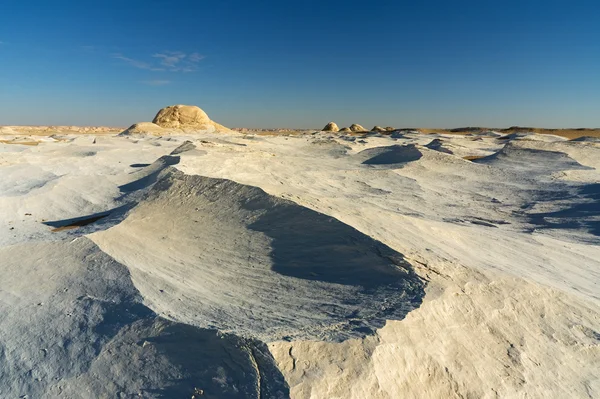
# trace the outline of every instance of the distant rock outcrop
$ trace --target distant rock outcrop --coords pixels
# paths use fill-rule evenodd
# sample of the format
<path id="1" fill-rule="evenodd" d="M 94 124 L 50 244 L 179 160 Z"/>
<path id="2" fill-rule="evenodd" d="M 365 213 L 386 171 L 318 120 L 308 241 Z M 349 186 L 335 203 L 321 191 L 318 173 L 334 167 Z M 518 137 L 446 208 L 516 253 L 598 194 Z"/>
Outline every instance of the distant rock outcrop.
<path id="1" fill-rule="evenodd" d="M 157 125 L 163 128 L 170 129 L 197 130 L 220 131 L 230 131 L 229 129 L 211 120 L 205 112 L 200 108 L 196 106 L 182 105 L 173 105 L 161 109 L 156 115 L 152 122 Z"/>
<path id="2" fill-rule="evenodd" d="M 204 129 L 208 127 L 211 121 L 207 114 L 203 110 L 195 106 L 176 105 L 163 108 L 159 110 L 152 122 L 160 127 L 169 128 L 197 127 Z"/>
<path id="3" fill-rule="evenodd" d="M 374 126 L 371 130 L 371 131 L 376 132 L 383 132 L 387 131 L 386 129 L 380 126 Z"/>
<path id="4" fill-rule="evenodd" d="M 19 133 L 10 127 L 6 126 L 0 126 L 0 134 L 7 134 L 5 135 L 12 134 L 16 134 Z"/>
<path id="5" fill-rule="evenodd" d="M 367 131 L 364 127 L 358 124 L 352 124 L 349 129 L 354 132 L 363 132 Z"/>
<path id="6" fill-rule="evenodd" d="M 120 134 L 126 135 L 129 134 L 147 134 L 160 135 L 172 133 L 187 133 L 200 131 L 213 132 L 231 132 L 231 130 L 211 120 L 205 112 L 197 106 L 181 105 L 173 105 L 161 109 L 157 113 L 152 122 L 142 122 L 134 124 Z"/>
<path id="7" fill-rule="evenodd" d="M 352 132 L 352 130 L 350 128 L 346 127 L 343 128 L 338 131 L 341 132 Z"/>
<path id="8" fill-rule="evenodd" d="M 329 122 L 322 130 L 322 131 L 337 132 L 340 130 L 338 126 L 335 122 Z"/>

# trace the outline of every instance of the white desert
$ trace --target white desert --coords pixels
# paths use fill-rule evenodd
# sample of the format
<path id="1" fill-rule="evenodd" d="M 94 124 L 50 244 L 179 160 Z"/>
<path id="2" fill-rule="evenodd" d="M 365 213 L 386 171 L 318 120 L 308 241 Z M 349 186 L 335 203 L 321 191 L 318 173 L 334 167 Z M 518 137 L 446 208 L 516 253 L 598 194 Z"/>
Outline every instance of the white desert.
<path id="1" fill-rule="evenodd" d="M 0 130 L 0 398 L 382 398 L 600 398 L 600 141 L 597 130 L 544 131 L 532 128 L 439 130 L 377 127 L 368 132 L 362 125 L 327 123 L 322 130 L 280 133 L 246 130 L 242 133 L 221 126 L 196 106 L 175 105 L 161 109 L 152 120 L 126 128 L 58 126 L 3 126 Z"/>

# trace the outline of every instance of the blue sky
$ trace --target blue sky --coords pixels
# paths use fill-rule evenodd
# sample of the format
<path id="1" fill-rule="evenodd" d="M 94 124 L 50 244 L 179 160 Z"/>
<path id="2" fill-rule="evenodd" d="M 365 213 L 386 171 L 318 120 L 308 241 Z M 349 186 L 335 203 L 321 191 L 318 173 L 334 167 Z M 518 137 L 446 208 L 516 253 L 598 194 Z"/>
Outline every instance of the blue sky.
<path id="1" fill-rule="evenodd" d="M 0 24 L 0 124 L 65 124 L 126 126 L 139 121 L 151 120 L 158 109 L 169 104 L 194 104 L 203 108 L 213 119 L 228 126 L 269 127 L 320 127 L 331 120 L 346 126 L 351 124 L 436 127 L 533 125 L 551 127 L 600 127 L 600 1 L 414 1 L 228 1 L 159 1 L 155 0 L 53 1 L 2 0 Z"/>

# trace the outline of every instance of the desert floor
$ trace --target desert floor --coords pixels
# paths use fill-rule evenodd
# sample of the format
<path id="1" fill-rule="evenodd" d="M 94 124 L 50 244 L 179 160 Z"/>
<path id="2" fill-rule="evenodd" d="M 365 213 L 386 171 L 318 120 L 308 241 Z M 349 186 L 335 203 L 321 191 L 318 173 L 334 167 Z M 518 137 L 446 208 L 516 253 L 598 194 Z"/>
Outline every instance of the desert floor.
<path id="1" fill-rule="evenodd" d="M 600 390 L 600 139 L 592 137 L 571 140 L 555 135 L 518 132 L 457 134 L 426 134 L 401 130 L 388 134 L 198 134 L 183 136 L 116 135 L 111 129 L 79 133 L 41 130 L 29 135 L 6 130 L 0 138 L 0 397 L 5 398 L 361 398 L 599 398 Z"/>

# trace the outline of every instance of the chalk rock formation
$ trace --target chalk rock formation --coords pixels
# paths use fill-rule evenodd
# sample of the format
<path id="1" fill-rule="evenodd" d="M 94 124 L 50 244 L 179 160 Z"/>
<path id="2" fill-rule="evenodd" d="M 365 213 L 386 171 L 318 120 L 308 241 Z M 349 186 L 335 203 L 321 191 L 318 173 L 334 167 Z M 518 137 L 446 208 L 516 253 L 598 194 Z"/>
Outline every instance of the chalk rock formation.
<path id="1" fill-rule="evenodd" d="M 346 127 L 343 128 L 338 131 L 341 132 L 352 132 L 352 130 L 350 128 Z"/>
<path id="2" fill-rule="evenodd" d="M 187 131 L 207 130 L 210 131 L 230 131 L 229 129 L 211 120 L 205 112 L 197 106 L 181 105 L 173 105 L 161 109 L 156 115 L 152 122 L 161 127 L 167 129 L 181 129 Z"/>
<path id="3" fill-rule="evenodd" d="M 176 105 L 163 108 L 159 110 L 152 122 L 162 127 L 167 128 L 199 127 L 203 129 L 209 126 L 211 121 L 207 114 L 203 110 L 195 106 Z"/>
<path id="4" fill-rule="evenodd" d="M 173 105 L 161 109 L 157 113 L 152 122 L 142 122 L 134 124 L 122 132 L 121 135 L 136 134 L 145 134 L 162 135 L 172 133 L 185 133 L 201 131 L 214 132 L 231 132 L 231 130 L 211 120 L 205 112 L 197 106 L 179 105 Z"/>
<path id="5" fill-rule="evenodd" d="M 364 127 L 358 124 L 352 124 L 349 129 L 354 132 L 363 132 L 367 131 Z"/>
<path id="6" fill-rule="evenodd" d="M 321 130 L 324 131 L 337 132 L 340 130 L 338 126 L 335 122 L 330 122 Z"/>
<path id="7" fill-rule="evenodd" d="M 374 126 L 371 130 L 371 131 L 376 132 L 382 132 L 386 131 L 386 129 L 380 126 Z"/>

